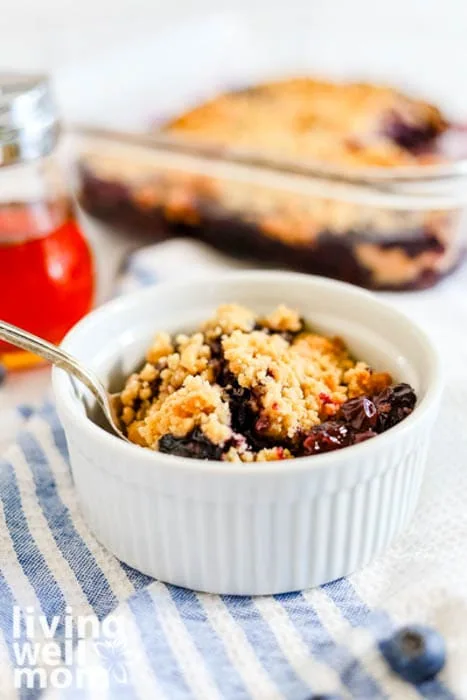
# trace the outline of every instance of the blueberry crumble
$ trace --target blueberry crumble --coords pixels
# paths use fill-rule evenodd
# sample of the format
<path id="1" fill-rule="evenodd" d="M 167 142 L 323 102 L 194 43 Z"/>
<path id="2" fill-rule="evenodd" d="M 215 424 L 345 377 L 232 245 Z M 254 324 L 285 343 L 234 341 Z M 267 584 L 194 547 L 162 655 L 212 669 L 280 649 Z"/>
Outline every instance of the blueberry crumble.
<path id="1" fill-rule="evenodd" d="M 439 157 L 435 151 L 436 138 L 448 127 L 444 118 L 436 107 L 426 102 L 412 98 L 391 87 L 373 84 L 350 82 L 341 83 L 304 77 L 261 84 L 252 89 L 228 92 L 200 105 L 170 121 L 164 128 L 172 133 L 192 137 L 198 142 L 266 150 L 275 155 L 298 156 L 324 162 L 352 167 L 361 166 L 394 166 L 432 163 Z"/>
<path id="2" fill-rule="evenodd" d="M 382 289 L 418 289 L 430 286 L 454 269 L 461 259 L 461 240 L 458 232 L 462 221 L 460 209 L 411 208 L 410 199 L 404 209 L 394 205 L 392 196 L 369 200 L 317 188 L 316 196 L 307 196 L 293 191 L 276 189 L 265 183 L 230 179 L 164 166 L 163 159 L 151 164 L 148 159 L 139 161 L 133 150 L 126 156 L 108 146 L 86 154 L 81 161 L 81 203 L 92 214 L 117 226 L 145 232 L 158 239 L 176 236 L 193 236 L 227 253 L 301 271 L 333 277 L 368 287 Z M 443 161 L 437 139 L 449 127 L 438 108 L 388 87 L 357 83 L 337 83 L 300 78 L 265 84 L 220 95 L 167 123 L 163 128 L 168 134 L 211 146 L 218 150 L 238 148 L 287 159 L 325 163 L 346 170 L 413 166 L 421 167 Z"/>
<path id="3" fill-rule="evenodd" d="M 413 390 L 408 384 L 393 384 L 391 376 L 385 372 L 375 372 L 366 363 L 354 359 L 341 338 L 324 336 L 308 328 L 298 313 L 282 304 L 267 316 L 259 316 L 249 309 L 236 304 L 224 304 L 193 334 L 172 336 L 162 332 L 157 334 L 148 350 L 143 368 L 129 377 L 121 393 L 121 421 L 129 440 L 145 447 L 169 454 L 191 458 L 244 462 L 281 460 L 327 452 L 368 440 L 397 424 L 413 411 L 417 399 Z"/>

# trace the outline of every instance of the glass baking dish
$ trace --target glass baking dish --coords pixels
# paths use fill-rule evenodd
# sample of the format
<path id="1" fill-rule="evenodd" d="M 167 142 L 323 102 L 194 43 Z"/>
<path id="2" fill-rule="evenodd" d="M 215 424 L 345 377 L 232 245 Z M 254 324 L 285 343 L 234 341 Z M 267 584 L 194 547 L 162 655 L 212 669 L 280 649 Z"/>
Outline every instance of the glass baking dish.
<path id="1" fill-rule="evenodd" d="M 308 167 L 309 163 L 278 161 L 259 162 L 240 152 L 227 159 L 219 150 L 188 152 L 166 146 L 161 138 L 154 141 L 96 132 L 79 136 L 79 198 L 83 207 L 94 216 L 113 225 L 147 233 L 154 241 L 173 236 L 193 236 L 233 255 L 256 259 L 266 264 L 329 276 L 375 289 L 405 290 L 427 288 L 455 269 L 462 259 L 466 235 L 467 167 L 461 158 L 444 165 L 350 171 Z M 216 42 L 196 45 L 204 54 L 206 85 L 201 71 L 196 80 L 184 81 L 178 56 L 179 79 L 169 98 L 154 100 L 154 108 L 146 107 L 147 124 L 163 121 L 225 89 L 254 85 L 265 78 L 324 73 L 323 59 L 304 49 L 307 36 L 303 30 L 294 33 L 294 41 L 284 42 L 285 25 L 281 30 L 283 52 L 267 65 L 265 59 L 274 40 L 273 20 L 260 27 L 240 16 L 230 16 L 230 23 L 215 26 Z M 333 65 L 326 71 L 331 78 L 376 79 L 391 82 L 387 66 L 378 68 L 367 53 L 359 69 L 356 64 L 344 75 Z M 219 57 L 224 49 L 218 35 L 227 27 L 230 44 L 250 48 L 234 74 Z M 454 100 L 445 108 L 453 122 L 463 119 L 463 104 Z M 425 81 L 419 92 L 434 95 L 447 104 L 446 96 Z M 141 123 L 109 119 L 106 125 L 141 128 Z M 395 70 L 393 82 L 399 83 L 401 73 Z M 170 57 L 165 56 L 164 65 L 170 66 Z M 465 147 L 460 138 L 458 153 Z"/>

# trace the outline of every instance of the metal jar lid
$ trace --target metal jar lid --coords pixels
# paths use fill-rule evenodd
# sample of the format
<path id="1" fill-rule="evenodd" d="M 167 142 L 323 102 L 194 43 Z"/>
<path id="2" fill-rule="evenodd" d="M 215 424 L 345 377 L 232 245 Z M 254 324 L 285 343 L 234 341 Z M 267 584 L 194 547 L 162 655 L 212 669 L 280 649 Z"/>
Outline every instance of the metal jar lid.
<path id="1" fill-rule="evenodd" d="M 59 131 L 59 123 L 56 109 L 47 77 L 5 73 L 0 73 L 0 166 L 4 166 L 32 160 L 46 155 L 51 152 L 57 142 Z"/>

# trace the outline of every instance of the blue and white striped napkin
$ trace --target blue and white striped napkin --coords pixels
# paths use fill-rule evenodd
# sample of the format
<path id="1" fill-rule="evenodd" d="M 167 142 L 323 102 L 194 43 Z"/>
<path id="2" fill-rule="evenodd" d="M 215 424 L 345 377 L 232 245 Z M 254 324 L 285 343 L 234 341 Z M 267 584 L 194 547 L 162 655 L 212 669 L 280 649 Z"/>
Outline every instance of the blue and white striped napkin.
<path id="1" fill-rule="evenodd" d="M 394 698 L 398 700 L 467 698 L 467 585 L 467 439 L 465 431 L 467 408 L 467 347 L 461 336 L 467 321 L 467 303 L 462 293 L 467 277 L 463 271 L 433 292 L 390 297 L 432 331 L 446 360 L 448 388 L 430 456 L 428 471 L 419 508 L 410 528 L 386 554 L 361 572 L 314 590 L 271 597 L 247 598 L 199 594 L 155 581 L 122 564 L 97 543 L 80 514 L 71 480 L 65 437 L 51 400 L 38 407 L 21 406 L 0 415 L 0 700 L 23 698 L 76 698 L 164 700 L 245 700 L 297 700 L 332 692 L 344 698 Z M 388 670 L 377 643 L 403 623 L 430 623 L 445 636 L 449 662 L 436 680 L 415 686 L 404 682 Z M 208 269 L 232 266 L 231 262 L 192 241 L 172 241 L 137 252 L 132 258 L 119 293 L 178 274 L 205 274 Z"/>

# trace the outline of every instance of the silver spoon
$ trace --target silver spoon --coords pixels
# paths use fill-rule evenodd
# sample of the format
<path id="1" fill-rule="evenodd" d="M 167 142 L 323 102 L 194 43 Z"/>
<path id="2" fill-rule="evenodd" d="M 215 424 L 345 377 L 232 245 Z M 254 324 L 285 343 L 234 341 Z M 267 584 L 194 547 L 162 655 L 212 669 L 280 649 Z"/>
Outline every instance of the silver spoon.
<path id="1" fill-rule="evenodd" d="M 120 403 L 120 394 L 110 394 L 99 379 L 90 369 L 85 367 L 75 358 L 61 348 L 20 328 L 0 320 L 0 339 L 8 342 L 20 348 L 33 353 L 43 358 L 72 375 L 85 385 L 93 394 L 104 413 L 113 431 L 123 440 L 129 441 L 120 428 L 120 421 L 118 417 L 118 410 Z"/>

